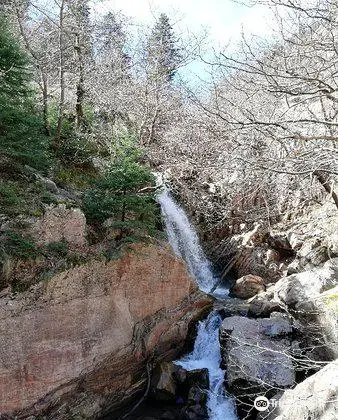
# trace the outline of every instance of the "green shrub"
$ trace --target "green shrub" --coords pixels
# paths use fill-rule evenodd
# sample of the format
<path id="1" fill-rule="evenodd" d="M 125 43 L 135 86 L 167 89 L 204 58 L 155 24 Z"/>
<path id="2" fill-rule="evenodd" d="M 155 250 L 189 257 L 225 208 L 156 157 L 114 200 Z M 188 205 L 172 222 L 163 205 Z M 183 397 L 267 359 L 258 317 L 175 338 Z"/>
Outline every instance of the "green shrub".
<path id="1" fill-rule="evenodd" d="M 97 172 L 92 168 L 83 168 L 72 166 L 63 166 L 56 174 L 55 178 L 58 183 L 66 187 L 69 186 L 77 188 L 87 188 L 97 177 Z"/>
<path id="2" fill-rule="evenodd" d="M 58 256 L 64 257 L 68 255 L 69 248 L 67 242 L 63 241 L 58 241 L 60 242 L 55 242 L 49 243 L 46 247 L 47 252 L 54 254 Z"/>
<path id="3" fill-rule="evenodd" d="M 75 131 L 66 136 L 64 132 L 61 141 L 60 148 L 58 152 L 59 157 L 64 163 L 76 166 L 82 166 L 86 165 L 91 164 L 92 158 L 99 155 L 99 150 L 96 142 L 93 141 L 88 133 L 84 131 Z"/>
<path id="4" fill-rule="evenodd" d="M 18 188 L 15 184 L 10 182 L 4 183 L 0 182 L 0 201 L 3 206 L 8 207 L 18 206 L 20 204 L 20 200 L 19 198 L 20 192 Z"/>
<path id="5" fill-rule="evenodd" d="M 35 259 L 40 253 L 34 241 L 31 237 L 22 235 L 12 231 L 6 231 L 1 239 L 0 259 L 4 260 L 6 256 L 13 256 L 22 259 L 26 260 L 31 259 Z"/>

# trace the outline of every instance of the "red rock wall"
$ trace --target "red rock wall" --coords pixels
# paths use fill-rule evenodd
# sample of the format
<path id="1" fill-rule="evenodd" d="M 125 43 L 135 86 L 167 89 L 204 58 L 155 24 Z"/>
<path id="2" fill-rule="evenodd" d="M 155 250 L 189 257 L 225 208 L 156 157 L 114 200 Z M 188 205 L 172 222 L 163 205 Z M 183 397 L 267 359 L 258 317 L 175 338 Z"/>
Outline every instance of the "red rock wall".
<path id="1" fill-rule="evenodd" d="M 198 317 L 201 311 L 210 304 L 210 299 L 197 292 L 194 282 L 188 275 L 184 264 L 165 248 L 137 246 L 120 260 L 107 262 L 95 261 L 54 276 L 48 283 L 38 285 L 14 298 L 10 296 L 0 299 L 0 361 L 0 413 L 22 410 L 18 418 L 49 412 L 48 418 L 69 418 L 75 413 L 94 418 L 107 409 L 116 408 L 142 388 L 146 382 L 145 367 L 149 358 L 169 358 L 176 357 L 184 342 L 190 321 Z"/>

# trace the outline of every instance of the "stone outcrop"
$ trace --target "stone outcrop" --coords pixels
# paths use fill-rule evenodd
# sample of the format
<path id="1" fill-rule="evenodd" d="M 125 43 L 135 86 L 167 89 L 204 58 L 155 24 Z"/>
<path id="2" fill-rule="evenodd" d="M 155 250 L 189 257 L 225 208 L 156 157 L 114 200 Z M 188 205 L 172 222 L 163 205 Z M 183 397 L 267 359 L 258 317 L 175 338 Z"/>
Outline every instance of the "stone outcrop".
<path id="1" fill-rule="evenodd" d="M 54 242 L 64 241 L 71 245 L 77 247 L 86 245 L 86 220 L 82 211 L 78 208 L 67 208 L 63 203 L 55 207 L 51 206 L 47 207 L 42 218 L 38 220 L 32 228 L 32 233 L 38 244 L 45 245 Z"/>
<path id="2" fill-rule="evenodd" d="M 92 419 L 112 410 L 116 413 L 124 404 L 131 403 L 139 393 L 144 391 L 148 380 L 147 369 L 157 360 L 167 360 L 177 357 L 183 346 L 190 323 L 198 318 L 211 302 L 209 298 L 197 291 L 195 284 L 187 273 L 185 265 L 166 248 L 136 246 L 117 261 L 93 261 L 54 276 L 48 283 L 40 283 L 18 296 L 7 296 L 0 299 L 1 356 L 0 375 L 0 413 L 16 414 L 18 420 L 39 415 L 39 419 L 63 419 L 67 418 Z"/>
<path id="3" fill-rule="evenodd" d="M 261 277 L 250 274 L 237 279 L 235 283 L 231 289 L 231 293 L 236 297 L 244 299 L 250 298 L 261 292 L 265 291 L 266 287 L 264 281 Z"/>
<path id="4" fill-rule="evenodd" d="M 322 264 L 330 258 L 338 257 L 338 235 L 337 230 L 338 220 L 337 209 L 333 204 L 329 203 L 312 208 L 308 213 L 304 214 L 293 222 L 291 227 L 286 232 L 287 237 L 291 246 L 296 252 L 296 259 L 289 267 L 289 273 L 307 271 Z"/>
<path id="5" fill-rule="evenodd" d="M 292 327 L 288 319 L 276 313 L 276 316 L 271 318 L 253 319 L 237 316 L 226 318 L 221 325 L 220 338 L 223 364 L 227 372 L 227 385 L 230 391 L 236 398 L 240 415 L 244 415 L 253 404 L 253 401 L 257 395 L 263 394 L 276 388 L 280 389 L 292 387 L 295 382 L 295 374 L 291 354 L 291 346 L 288 337 L 292 331 Z"/>

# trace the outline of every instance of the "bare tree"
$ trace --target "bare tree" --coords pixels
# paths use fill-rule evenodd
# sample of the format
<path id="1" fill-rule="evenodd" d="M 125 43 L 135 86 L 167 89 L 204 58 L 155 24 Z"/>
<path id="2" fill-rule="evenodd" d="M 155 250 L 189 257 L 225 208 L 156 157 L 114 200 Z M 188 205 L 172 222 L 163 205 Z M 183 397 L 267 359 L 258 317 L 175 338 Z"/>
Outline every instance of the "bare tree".
<path id="1" fill-rule="evenodd" d="M 204 106 L 204 110 L 210 115 L 222 121 L 228 128 L 230 137 L 232 136 L 238 152 L 236 159 L 251 165 L 253 169 L 297 177 L 306 176 L 315 176 L 338 205 L 337 196 L 333 190 L 334 176 L 338 174 L 337 163 L 337 151 L 338 113 L 337 80 L 338 60 L 336 43 L 338 34 L 337 5 L 329 0 L 316 4 L 312 3 L 272 0 L 269 4 L 276 7 L 275 12 L 279 24 L 278 32 L 273 41 L 259 41 L 254 43 L 243 36 L 240 51 L 236 54 L 221 53 L 210 64 L 219 71 L 220 79 L 214 86 L 212 106 Z M 288 15 L 280 15 L 280 6 L 287 7 Z"/>

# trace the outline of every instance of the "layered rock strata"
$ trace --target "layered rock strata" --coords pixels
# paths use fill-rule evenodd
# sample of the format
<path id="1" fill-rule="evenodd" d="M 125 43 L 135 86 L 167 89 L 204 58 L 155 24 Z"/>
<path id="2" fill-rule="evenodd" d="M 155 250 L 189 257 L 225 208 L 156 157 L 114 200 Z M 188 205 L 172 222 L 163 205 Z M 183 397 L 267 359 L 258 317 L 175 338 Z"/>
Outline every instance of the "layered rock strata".
<path id="1" fill-rule="evenodd" d="M 18 296 L 8 295 L 0 298 L 0 413 L 19 419 L 35 416 L 51 419 L 78 418 L 94 419 L 107 412 L 116 412 L 127 403 L 131 404 L 137 395 L 143 392 L 148 380 L 147 373 L 155 361 L 172 359 L 178 356 L 184 343 L 190 323 L 198 318 L 211 303 L 210 299 L 198 291 L 183 262 L 175 257 L 167 248 L 139 245 L 124 254 L 121 259 L 113 261 L 94 261 L 56 275 L 47 283 L 40 283 Z"/>

